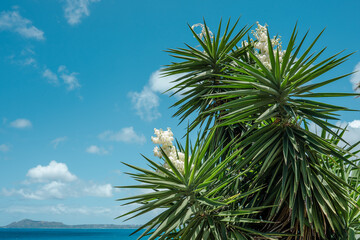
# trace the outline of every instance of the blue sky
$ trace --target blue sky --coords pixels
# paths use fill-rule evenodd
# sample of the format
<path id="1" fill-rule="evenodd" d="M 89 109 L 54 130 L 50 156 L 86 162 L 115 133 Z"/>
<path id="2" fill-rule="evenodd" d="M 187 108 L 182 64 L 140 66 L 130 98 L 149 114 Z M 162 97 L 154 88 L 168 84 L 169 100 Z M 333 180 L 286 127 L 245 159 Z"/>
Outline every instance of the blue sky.
<path id="1" fill-rule="evenodd" d="M 159 94 L 168 87 L 170 79 L 160 79 L 157 70 L 173 60 L 163 50 L 169 48 L 184 47 L 183 43 L 196 44 L 187 26 L 201 22 L 204 16 L 211 30 L 216 29 L 220 19 L 236 19 L 241 16 L 240 25 L 259 23 L 269 25 L 271 35 L 281 34 L 284 46 L 297 20 L 301 35 L 310 29 L 310 40 L 326 26 L 326 31 L 314 50 L 327 46 L 325 57 L 345 49 L 347 53 L 359 50 L 360 28 L 360 1 L 344 1 L 339 6 L 338 1 L 257 1 L 253 5 L 248 1 L 161 1 L 73 0 L 24 0 L 0 1 L 0 212 L 0 226 L 25 218 L 38 220 L 59 221 L 69 224 L 92 223 L 122 223 L 114 218 L 129 209 L 120 206 L 116 199 L 137 193 L 129 190 L 116 190 L 111 187 L 135 183 L 123 172 L 129 170 L 120 163 L 122 161 L 140 166 L 146 166 L 139 153 L 152 157 L 154 145 L 149 138 L 153 135 L 153 129 L 171 127 L 176 137 L 182 137 L 186 124 L 178 126 L 178 119 L 170 118 L 175 110 L 168 107 L 177 99 Z M 353 142 L 360 139 L 360 114 L 356 112 L 342 113 L 341 124 L 351 124 L 346 137 Z M 360 68 L 360 56 L 357 52 L 344 64 L 324 77 L 331 78 Z M 353 92 L 352 82 L 360 81 L 359 72 L 327 87 L 326 91 Z M 346 98 L 328 101 L 360 110 L 360 99 Z M 137 224 L 145 222 L 142 218 L 128 222 Z"/>

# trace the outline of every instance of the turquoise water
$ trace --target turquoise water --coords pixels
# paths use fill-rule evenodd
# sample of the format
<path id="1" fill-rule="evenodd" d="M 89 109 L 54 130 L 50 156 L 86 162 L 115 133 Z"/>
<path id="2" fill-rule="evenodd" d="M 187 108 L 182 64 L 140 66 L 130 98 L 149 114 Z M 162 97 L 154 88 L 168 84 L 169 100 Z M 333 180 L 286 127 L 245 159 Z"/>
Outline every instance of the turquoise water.
<path id="1" fill-rule="evenodd" d="M 0 240 L 13 240 L 17 239 L 22 240 L 34 240 L 38 239 L 43 240 L 83 240 L 87 239 L 92 240 L 92 239 L 107 240 L 112 240 L 117 239 L 119 240 L 124 239 L 135 240 L 142 233 L 130 236 L 129 235 L 136 229 L 0 229 Z"/>

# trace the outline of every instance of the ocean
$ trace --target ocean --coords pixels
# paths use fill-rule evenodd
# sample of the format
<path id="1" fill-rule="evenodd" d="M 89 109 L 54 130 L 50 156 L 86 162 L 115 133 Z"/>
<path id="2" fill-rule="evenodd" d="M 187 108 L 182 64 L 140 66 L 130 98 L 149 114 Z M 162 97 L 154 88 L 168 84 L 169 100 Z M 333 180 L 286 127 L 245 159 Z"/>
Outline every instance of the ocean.
<path id="1" fill-rule="evenodd" d="M 103 240 L 112 240 L 116 239 L 119 240 L 123 239 L 130 240 L 134 240 L 142 234 L 140 233 L 130 236 L 129 235 L 136 229 L 0 229 L 0 240 L 13 240 L 17 239 L 22 240 L 77 240 L 90 240 L 94 239 Z"/>

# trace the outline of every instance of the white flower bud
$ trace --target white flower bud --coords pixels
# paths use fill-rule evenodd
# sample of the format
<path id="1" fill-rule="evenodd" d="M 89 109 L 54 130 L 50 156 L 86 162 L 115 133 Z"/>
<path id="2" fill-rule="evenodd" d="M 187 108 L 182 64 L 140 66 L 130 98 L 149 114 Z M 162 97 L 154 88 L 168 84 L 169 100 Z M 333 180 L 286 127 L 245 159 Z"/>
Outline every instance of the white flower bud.
<path id="1" fill-rule="evenodd" d="M 155 156 L 161 158 L 162 156 L 160 149 L 159 149 L 157 145 L 153 150 Z"/>
<path id="2" fill-rule="evenodd" d="M 166 155 L 173 164 L 180 172 L 184 172 L 184 164 L 185 154 L 181 152 L 180 153 L 172 143 L 174 139 L 173 134 L 170 128 L 167 128 L 167 131 L 162 131 L 164 130 L 160 129 L 159 130 L 155 128 L 153 133 L 157 136 L 156 137 L 152 136 L 151 139 L 153 143 L 161 145 L 160 147 L 161 147 Z M 153 150 L 155 156 L 161 158 L 163 157 L 159 147 L 157 145 Z M 167 163 L 164 163 L 164 167 L 169 170 L 171 170 Z"/>
<path id="3" fill-rule="evenodd" d="M 257 26 L 258 27 L 254 30 L 256 31 L 252 30 L 253 35 L 257 41 L 254 45 L 255 51 L 256 49 L 255 55 L 263 64 L 263 65 L 269 69 L 271 69 L 271 65 L 270 61 L 268 45 L 267 26 L 266 24 L 263 26 L 258 23 L 260 22 L 256 22 Z M 281 50 L 282 49 L 281 42 L 281 37 L 279 36 L 277 37 L 275 36 L 271 39 L 270 40 L 272 45 L 274 49 L 273 48 L 274 55 L 276 55 L 276 51 L 279 51 L 279 56 L 280 64 L 283 60 L 283 56 L 285 55 L 285 51 Z"/>

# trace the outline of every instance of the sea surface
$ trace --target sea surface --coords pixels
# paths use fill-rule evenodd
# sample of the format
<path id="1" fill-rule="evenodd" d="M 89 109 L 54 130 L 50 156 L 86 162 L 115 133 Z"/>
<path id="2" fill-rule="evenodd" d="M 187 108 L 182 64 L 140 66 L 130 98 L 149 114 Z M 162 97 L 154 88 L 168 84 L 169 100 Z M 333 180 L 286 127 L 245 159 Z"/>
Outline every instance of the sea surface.
<path id="1" fill-rule="evenodd" d="M 0 240 L 13 240 L 17 239 L 22 240 L 77 240 L 91 240 L 95 239 L 104 240 L 115 240 L 113 239 L 122 240 L 120 239 L 134 240 L 142 234 L 139 233 L 129 236 L 136 229 L 0 229 Z"/>

